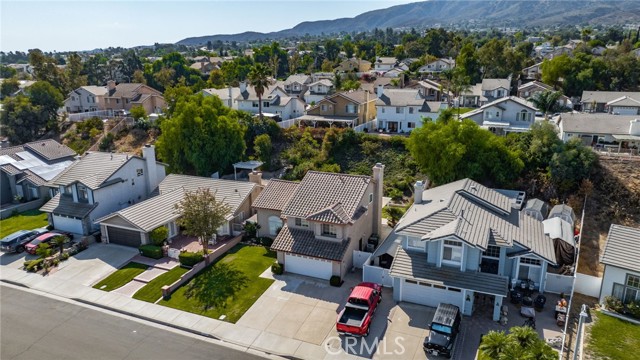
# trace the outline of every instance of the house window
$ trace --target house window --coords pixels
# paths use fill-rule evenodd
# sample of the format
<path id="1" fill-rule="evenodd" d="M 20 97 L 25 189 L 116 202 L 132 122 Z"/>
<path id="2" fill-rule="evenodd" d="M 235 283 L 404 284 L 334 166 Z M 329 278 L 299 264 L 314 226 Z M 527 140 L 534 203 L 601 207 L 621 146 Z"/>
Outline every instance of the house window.
<path id="1" fill-rule="evenodd" d="M 323 112 L 327 110 L 327 106 L 324 104 L 322 104 L 321 107 L 321 111 L 323 111 Z"/>
<path id="2" fill-rule="evenodd" d="M 282 220 L 277 216 L 270 216 L 268 219 L 269 231 L 269 235 L 277 235 L 278 233 L 282 227 Z"/>
<path id="3" fill-rule="evenodd" d="M 385 109 L 383 106 L 381 109 L 382 114 L 383 113 L 385 113 Z"/>
<path id="4" fill-rule="evenodd" d="M 116 99 L 116 104 L 119 104 L 119 99 Z"/>
<path id="5" fill-rule="evenodd" d="M 346 105 L 346 113 L 356 113 L 356 108 L 355 104 L 350 104 Z"/>
<path id="6" fill-rule="evenodd" d="M 253 103 L 252 101 L 252 107 L 257 108 L 259 107 L 259 103 L 254 101 Z"/>
<path id="7" fill-rule="evenodd" d="M 143 173 L 143 169 L 136 169 L 137 176 L 140 177 L 138 176 L 143 176 L 144 172 Z"/>
<path id="8" fill-rule="evenodd" d="M 263 107 L 269 107 L 270 105 L 270 103 L 266 101 L 264 102 L 263 103 Z"/>
<path id="9" fill-rule="evenodd" d="M 295 225 L 299 227 L 309 227 L 309 224 L 307 220 L 300 218 L 295 218 Z"/>
<path id="10" fill-rule="evenodd" d="M 373 200 L 373 193 L 370 193 L 369 196 L 369 202 L 370 204 Z"/>
<path id="11" fill-rule="evenodd" d="M 408 122 L 408 125 L 407 125 L 409 129 L 414 129 L 415 127 L 415 122 Z"/>
<path id="12" fill-rule="evenodd" d="M 520 264 L 518 276 L 518 280 L 531 280 L 535 281 L 540 279 L 541 271 L 541 261 L 536 259 L 521 257 L 520 260 Z"/>
<path id="13" fill-rule="evenodd" d="M 30 194 L 32 200 L 40 198 L 39 197 L 39 195 L 38 188 L 32 185 L 28 185 L 28 190 Z"/>
<path id="14" fill-rule="evenodd" d="M 396 114 L 402 114 L 403 112 L 403 108 L 401 107 L 396 107 L 395 110 L 396 110 Z"/>
<path id="15" fill-rule="evenodd" d="M 64 190 L 64 194 L 67 195 L 72 195 L 72 186 L 65 186 Z"/>
<path id="16" fill-rule="evenodd" d="M 89 102 L 91 102 L 90 96 L 87 96 L 87 102 L 91 103 Z"/>
<path id="17" fill-rule="evenodd" d="M 518 120 L 525 121 L 529 121 L 530 117 L 530 115 L 526 110 L 522 110 L 519 115 L 520 115 Z"/>
<path id="18" fill-rule="evenodd" d="M 337 234 L 335 225 L 331 224 L 322 224 L 321 229 L 322 227 L 321 232 L 322 236 L 329 237 L 333 237 L 333 238 L 337 237 Z"/>
<path id="19" fill-rule="evenodd" d="M 409 114 L 413 114 L 414 112 L 414 108 L 413 107 L 409 107 Z"/>
<path id="20" fill-rule="evenodd" d="M 82 185 L 78 185 L 77 187 L 78 191 L 78 196 L 79 200 L 88 200 L 88 195 L 86 187 Z"/>
<path id="21" fill-rule="evenodd" d="M 500 247 L 493 245 L 488 245 L 487 250 L 483 252 L 483 257 L 494 258 L 499 258 L 500 256 Z"/>
<path id="22" fill-rule="evenodd" d="M 444 240 L 442 262 L 443 264 L 460 266 L 462 259 L 462 243 L 458 241 Z"/>
<path id="23" fill-rule="evenodd" d="M 496 113 L 496 118 L 499 118 L 500 117 L 500 113 L 498 110 Z"/>
<path id="24" fill-rule="evenodd" d="M 425 244 L 420 238 L 416 237 L 408 237 L 407 242 L 407 247 L 411 249 L 418 249 L 424 251 L 425 247 Z"/>
<path id="25" fill-rule="evenodd" d="M 614 283 L 612 291 L 612 295 L 617 298 L 622 300 L 623 304 L 628 304 L 633 301 L 637 301 L 640 300 L 640 277 L 635 275 L 627 274 L 625 285 L 617 283 Z"/>

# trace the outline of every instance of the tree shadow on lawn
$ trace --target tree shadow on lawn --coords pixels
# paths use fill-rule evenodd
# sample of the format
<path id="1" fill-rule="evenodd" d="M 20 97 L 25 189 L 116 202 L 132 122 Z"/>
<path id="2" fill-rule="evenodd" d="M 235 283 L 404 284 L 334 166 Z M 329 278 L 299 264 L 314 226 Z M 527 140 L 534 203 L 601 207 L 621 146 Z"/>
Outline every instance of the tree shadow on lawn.
<path id="1" fill-rule="evenodd" d="M 243 272 L 226 262 L 218 262 L 198 276 L 197 276 L 188 284 L 184 294 L 186 298 L 196 300 L 202 307 L 204 311 L 214 308 L 219 309 L 226 308 L 229 299 L 233 299 L 238 292 L 247 286 L 249 279 Z"/>

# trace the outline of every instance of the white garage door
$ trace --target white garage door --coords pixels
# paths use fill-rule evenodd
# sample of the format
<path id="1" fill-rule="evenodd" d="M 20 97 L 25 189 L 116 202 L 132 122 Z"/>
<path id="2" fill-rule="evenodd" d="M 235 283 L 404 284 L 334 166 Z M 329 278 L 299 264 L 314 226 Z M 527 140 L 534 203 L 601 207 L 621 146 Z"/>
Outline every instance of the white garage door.
<path id="1" fill-rule="evenodd" d="M 405 280 L 402 285 L 401 300 L 404 301 L 433 307 L 437 307 L 439 303 L 447 303 L 455 305 L 462 309 L 462 302 L 463 298 L 462 291 L 454 288 L 442 289 L 438 287 L 434 287 L 427 283 L 421 283 L 409 280 Z"/>
<path id="2" fill-rule="evenodd" d="M 83 234 L 82 220 L 77 219 L 64 217 L 53 215 L 53 219 L 54 227 L 57 230 L 67 231 L 72 233 L 79 234 Z"/>
<path id="3" fill-rule="evenodd" d="M 330 261 L 310 257 L 306 257 L 290 254 L 286 254 L 284 267 L 286 272 L 324 279 L 330 279 L 332 275 L 332 262 Z"/>

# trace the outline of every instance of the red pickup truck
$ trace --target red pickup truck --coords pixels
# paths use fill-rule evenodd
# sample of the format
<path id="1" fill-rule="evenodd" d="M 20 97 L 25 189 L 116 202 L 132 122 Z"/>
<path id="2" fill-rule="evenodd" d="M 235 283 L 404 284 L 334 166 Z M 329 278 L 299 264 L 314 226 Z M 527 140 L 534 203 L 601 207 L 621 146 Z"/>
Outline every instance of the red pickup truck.
<path id="1" fill-rule="evenodd" d="M 336 328 L 339 334 L 343 335 L 360 336 L 367 336 L 374 312 L 381 301 L 381 285 L 368 282 L 364 282 L 355 287 L 352 291 L 342 312 L 338 315 Z"/>

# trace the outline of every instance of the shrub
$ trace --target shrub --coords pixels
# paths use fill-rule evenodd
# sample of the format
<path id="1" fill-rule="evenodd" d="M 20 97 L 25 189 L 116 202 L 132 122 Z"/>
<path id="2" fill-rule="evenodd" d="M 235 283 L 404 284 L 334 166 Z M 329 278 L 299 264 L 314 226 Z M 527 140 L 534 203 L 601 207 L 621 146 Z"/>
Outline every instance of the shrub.
<path id="1" fill-rule="evenodd" d="M 283 274 L 284 270 L 284 268 L 282 264 L 278 263 L 274 263 L 271 267 L 271 270 L 273 274 L 279 275 Z"/>
<path id="2" fill-rule="evenodd" d="M 104 152 L 112 150 L 114 143 L 114 135 L 111 133 L 107 133 L 101 140 L 99 144 L 99 150 Z"/>
<path id="3" fill-rule="evenodd" d="M 68 260 L 70 256 L 69 253 L 64 253 L 60 256 L 60 260 L 63 261 Z"/>
<path id="4" fill-rule="evenodd" d="M 256 238 L 257 232 L 257 231 L 261 226 L 256 222 L 255 222 L 248 221 L 244 224 L 243 229 L 245 233 L 245 239 L 243 240 L 250 240 Z"/>
<path id="5" fill-rule="evenodd" d="M 53 262 L 53 266 L 58 266 L 60 262 L 60 259 L 54 259 Z"/>
<path id="6" fill-rule="evenodd" d="M 168 231 L 167 227 L 163 226 L 161 226 L 156 228 L 150 232 L 150 239 L 153 243 L 154 245 L 158 246 L 162 246 L 165 239 L 167 239 L 168 235 Z"/>
<path id="7" fill-rule="evenodd" d="M 330 285 L 336 287 L 338 287 L 342 285 L 342 281 L 340 277 L 340 276 L 335 275 L 330 278 Z"/>
<path id="8" fill-rule="evenodd" d="M 270 248 L 273 243 L 274 240 L 272 238 L 266 237 L 260 237 L 259 240 L 260 244 L 261 244 L 266 247 Z"/>
<path id="9" fill-rule="evenodd" d="M 183 266 L 187 267 L 191 267 L 204 260 L 204 256 L 202 252 L 200 251 L 198 252 L 183 252 L 179 254 L 179 261 Z"/>
<path id="10" fill-rule="evenodd" d="M 394 200 L 400 200 L 402 199 L 404 194 L 403 193 L 401 190 L 395 188 L 391 188 L 386 194 Z"/>
<path id="11" fill-rule="evenodd" d="M 25 265 L 26 271 L 30 272 L 34 272 L 39 270 L 43 264 L 44 263 L 44 259 L 40 258 L 40 259 L 33 260 L 26 262 L 25 261 Z"/>
<path id="12" fill-rule="evenodd" d="M 627 310 L 630 315 L 635 318 L 640 318 L 640 301 L 633 301 L 628 304 L 627 305 Z"/>
<path id="13" fill-rule="evenodd" d="M 158 246 L 152 245 L 143 245 L 139 247 L 140 254 L 146 257 L 152 258 L 155 259 L 159 259 L 163 257 L 163 255 L 162 248 Z"/>
<path id="14" fill-rule="evenodd" d="M 616 297 L 612 296 L 606 296 L 605 299 L 605 304 L 607 308 L 613 311 L 618 312 L 622 312 L 624 309 L 624 305 L 621 300 Z"/>

